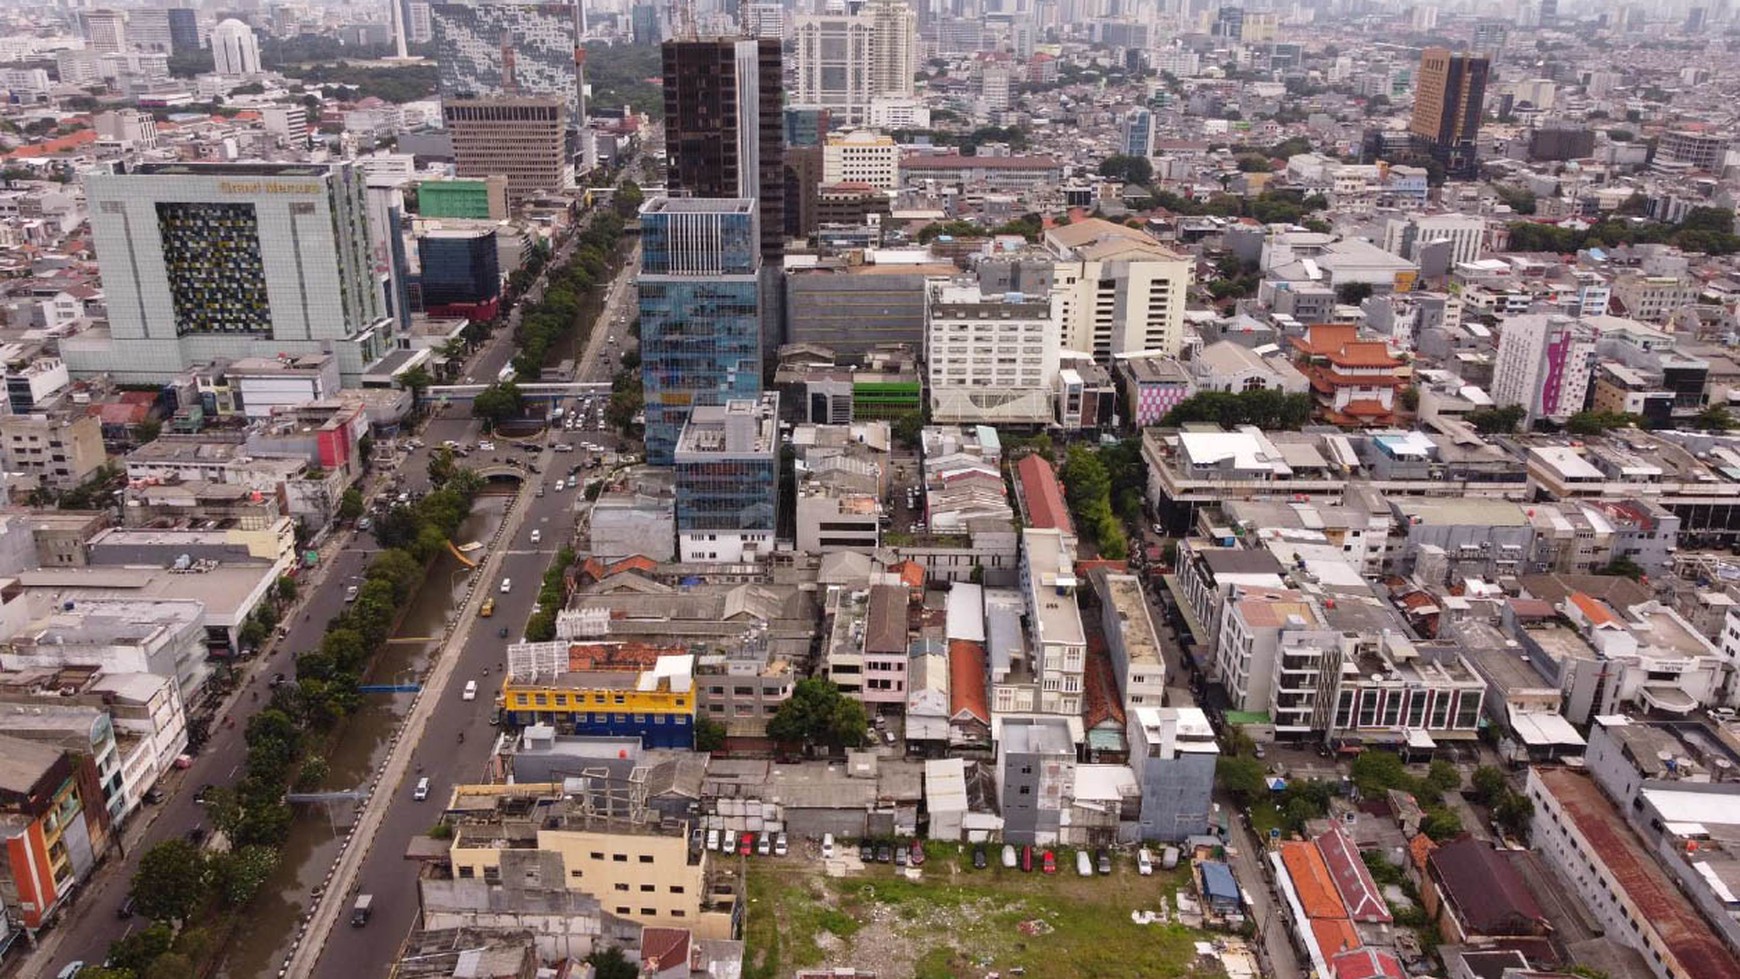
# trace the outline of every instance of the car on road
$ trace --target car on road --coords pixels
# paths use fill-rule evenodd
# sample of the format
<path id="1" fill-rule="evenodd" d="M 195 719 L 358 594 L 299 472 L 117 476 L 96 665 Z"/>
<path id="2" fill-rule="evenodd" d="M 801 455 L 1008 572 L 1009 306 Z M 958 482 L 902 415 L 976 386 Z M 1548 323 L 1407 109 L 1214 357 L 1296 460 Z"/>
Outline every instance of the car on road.
<path id="1" fill-rule="evenodd" d="M 161 804 L 167 796 L 163 789 L 154 786 L 146 791 L 143 797 L 145 802 L 151 804 Z"/>
<path id="2" fill-rule="evenodd" d="M 471 701 L 475 700 L 477 696 L 478 686 L 476 680 L 468 680 L 465 685 L 462 692 L 462 701 Z"/>
<path id="3" fill-rule="evenodd" d="M 57 974 L 56 979 L 74 979 L 85 967 L 84 961 L 72 961 Z"/>
<path id="4" fill-rule="evenodd" d="M 479 442 L 477 446 L 478 450 L 486 452 L 495 451 L 496 447 L 495 443 L 492 441 L 485 440 Z"/>
<path id="5" fill-rule="evenodd" d="M 359 588 L 353 585 L 347 587 L 344 598 L 345 604 L 354 603 L 359 595 Z"/>
<path id="6" fill-rule="evenodd" d="M 504 578 L 501 583 L 500 588 L 501 593 L 506 594 L 511 591 L 511 578 Z"/>
<path id="7" fill-rule="evenodd" d="M 121 919 L 128 919 L 132 917 L 136 909 L 136 898 L 129 894 L 117 909 L 117 917 Z"/>
<path id="8" fill-rule="evenodd" d="M 269 682 L 269 686 L 275 688 L 289 683 L 290 681 L 286 674 L 282 672 L 275 672 Z"/>
<path id="9" fill-rule="evenodd" d="M 574 446 L 567 443 L 558 443 L 552 446 L 553 451 L 560 453 L 570 452 L 574 451 Z"/>
<path id="10" fill-rule="evenodd" d="M 533 529 L 530 534 L 530 542 L 535 545 L 540 543 L 542 538 L 541 530 L 537 529 Z"/>
<path id="11" fill-rule="evenodd" d="M 558 478 L 554 485 L 553 489 L 558 492 L 563 491 L 566 487 L 566 481 L 562 478 Z"/>
<path id="12" fill-rule="evenodd" d="M 424 801 L 428 798 L 430 791 L 430 779 L 426 776 L 419 779 L 415 787 L 413 795 L 414 801 Z"/>
<path id="13" fill-rule="evenodd" d="M 479 610 L 479 617 L 492 617 L 495 609 L 495 601 L 493 597 L 486 598 Z"/>
<path id="14" fill-rule="evenodd" d="M 366 532 L 372 530 L 372 518 L 365 516 L 358 519 L 356 526 L 359 531 Z"/>
<path id="15" fill-rule="evenodd" d="M 193 801 L 197 804 L 204 805 L 210 792 L 212 792 L 215 788 L 214 784 L 208 783 L 201 787 L 193 797 Z"/>

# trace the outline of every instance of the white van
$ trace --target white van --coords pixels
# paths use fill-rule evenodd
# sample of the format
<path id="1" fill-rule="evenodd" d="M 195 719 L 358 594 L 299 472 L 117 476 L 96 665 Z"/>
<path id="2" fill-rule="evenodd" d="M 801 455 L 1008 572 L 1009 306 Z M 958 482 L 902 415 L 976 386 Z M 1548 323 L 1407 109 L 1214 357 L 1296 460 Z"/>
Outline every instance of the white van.
<path id="1" fill-rule="evenodd" d="M 1091 858 L 1086 850 L 1078 850 L 1076 853 L 1076 860 L 1078 875 L 1085 877 L 1089 877 L 1093 876 L 1093 863 Z"/>
<path id="2" fill-rule="evenodd" d="M 737 831 L 727 830 L 723 834 L 720 852 L 729 854 L 735 852 L 737 840 Z"/>
<path id="3" fill-rule="evenodd" d="M 1138 871 L 1141 876 L 1148 876 L 1153 874 L 1153 859 L 1151 851 L 1147 847 L 1143 847 L 1138 850 L 1137 859 Z"/>
<path id="4" fill-rule="evenodd" d="M 425 776 L 419 779 L 414 790 L 413 797 L 415 801 L 425 801 L 428 797 L 430 790 L 430 778 Z"/>
<path id="5" fill-rule="evenodd" d="M 472 701 L 476 699 L 478 690 L 477 680 L 469 680 L 466 683 L 462 693 L 462 700 L 467 701 Z"/>
<path id="6" fill-rule="evenodd" d="M 822 843 L 822 855 L 823 859 L 832 859 L 835 853 L 834 838 L 833 834 L 825 832 Z"/>
<path id="7" fill-rule="evenodd" d="M 707 830 L 706 845 L 706 850 L 711 851 L 717 851 L 719 845 L 720 833 L 717 828 Z"/>

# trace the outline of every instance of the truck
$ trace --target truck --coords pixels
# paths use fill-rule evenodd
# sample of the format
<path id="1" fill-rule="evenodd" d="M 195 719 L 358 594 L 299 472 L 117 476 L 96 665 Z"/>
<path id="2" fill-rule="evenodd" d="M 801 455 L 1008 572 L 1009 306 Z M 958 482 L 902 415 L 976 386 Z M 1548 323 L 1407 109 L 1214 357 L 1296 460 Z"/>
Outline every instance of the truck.
<path id="1" fill-rule="evenodd" d="M 350 924 L 354 927 L 363 927 L 368 921 L 372 912 L 372 894 L 359 894 L 354 904 Z"/>

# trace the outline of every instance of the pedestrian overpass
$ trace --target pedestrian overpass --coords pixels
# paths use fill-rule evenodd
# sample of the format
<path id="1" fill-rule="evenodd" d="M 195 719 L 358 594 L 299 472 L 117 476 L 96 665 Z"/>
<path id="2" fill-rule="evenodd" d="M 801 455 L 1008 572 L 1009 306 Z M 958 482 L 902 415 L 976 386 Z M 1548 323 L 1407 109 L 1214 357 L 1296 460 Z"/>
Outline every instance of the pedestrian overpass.
<path id="1" fill-rule="evenodd" d="M 553 405 L 562 401 L 590 395 L 609 395 L 613 386 L 608 382 L 576 382 L 541 382 L 515 383 L 516 388 L 527 402 L 547 402 Z M 481 392 L 495 385 L 487 384 L 432 385 L 424 391 L 424 399 L 436 404 L 469 403 Z"/>

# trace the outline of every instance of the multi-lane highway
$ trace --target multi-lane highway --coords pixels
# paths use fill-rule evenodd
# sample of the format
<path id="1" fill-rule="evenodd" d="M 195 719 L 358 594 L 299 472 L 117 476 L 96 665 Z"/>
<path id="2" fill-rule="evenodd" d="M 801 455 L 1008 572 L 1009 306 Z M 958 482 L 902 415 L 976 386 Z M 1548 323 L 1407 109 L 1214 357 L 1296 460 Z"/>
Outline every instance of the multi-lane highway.
<path id="1" fill-rule="evenodd" d="M 318 969 L 323 976 L 383 976 L 416 915 L 416 871 L 401 857 L 410 838 L 432 826 L 450 785 L 481 778 L 495 730 L 489 722 L 507 642 L 517 640 L 531 614 L 542 577 L 559 549 L 570 542 L 583 498 L 568 477 L 569 467 L 586 459 L 585 452 L 555 452 L 549 447 L 559 442 L 619 445 L 614 433 L 598 430 L 605 398 L 598 397 L 575 430 L 537 436 L 541 451 L 534 457 L 499 440 L 497 453 L 473 452 L 465 464 L 487 464 L 492 456 L 518 455 L 541 470 L 518 493 L 519 528 L 499 545 L 504 550 L 497 575 L 482 584 L 496 600 L 495 613 L 452 643 L 458 653 L 451 686 L 431 718 L 415 756 L 433 783 L 428 803 L 411 800 L 412 782 L 398 788 L 354 889 L 376 894 L 375 915 L 367 929 L 339 928 L 330 935 Z M 309 590 L 287 622 L 289 633 L 249 668 L 249 678 L 231 712 L 235 724 L 214 723 L 210 741 L 179 779 L 179 787 L 162 805 L 142 838 L 93 877 L 76 905 L 24 965 L 30 975 L 52 976 L 72 962 L 102 963 L 111 943 L 143 923 L 117 916 L 139 857 L 155 843 L 186 836 L 197 827 L 209 829 L 209 819 L 192 797 L 202 784 L 229 785 L 239 776 L 247 754 L 242 735 L 248 718 L 269 699 L 269 681 L 274 673 L 294 674 L 294 650 L 317 647 L 327 621 L 343 609 L 345 589 L 357 582 L 377 546 L 366 533 L 338 544 L 318 586 Z M 639 247 L 612 287 L 582 359 L 580 380 L 608 381 L 627 346 Z M 413 449 L 397 463 L 403 489 L 426 488 L 428 455 L 448 440 L 475 446 L 481 435 L 480 424 L 457 408 L 429 420 Z M 464 373 L 492 378 L 514 355 L 511 326 L 504 325 L 472 358 Z M 461 701 L 460 691 L 467 679 L 479 679 L 480 695 L 475 701 Z M 567 259 L 572 245 L 564 245 L 551 260 L 552 269 Z M 530 544 L 532 530 L 540 530 L 540 543 Z M 503 579 L 512 581 L 511 591 L 500 592 Z M 509 628 L 508 640 L 497 635 L 501 627 Z"/>
<path id="2" fill-rule="evenodd" d="M 544 450 L 534 463 L 541 471 L 520 494 L 521 522 L 506 546 L 499 573 L 481 584 L 496 601 L 493 618 L 477 618 L 467 634 L 453 643 L 458 647 L 456 667 L 416 749 L 417 762 L 396 789 L 370 850 L 347 894 L 373 894 L 373 916 L 366 927 L 352 928 L 344 920 L 326 936 L 315 975 L 334 979 L 387 974 L 403 937 L 414 926 L 419 908 L 416 869 L 403 857 L 412 838 L 426 832 L 436 823 L 453 784 L 487 780 L 484 770 L 497 731 L 489 723 L 509 641 L 517 641 L 531 613 L 542 578 L 560 547 L 570 542 L 584 499 L 567 473 L 586 453 Z M 625 335 L 636 263 L 631 260 L 615 282 L 585 351 L 581 380 L 608 380 L 619 352 L 632 340 Z M 474 445 L 480 433 L 471 421 L 452 417 L 432 423 L 416 458 L 405 464 L 408 480 L 421 476 L 427 467 L 417 462 L 444 439 Z M 591 428 L 602 412 L 602 399 L 596 399 L 577 429 L 540 436 L 539 442 L 617 444 L 614 435 Z M 429 799 L 418 802 L 412 794 L 419 774 L 430 777 Z M 478 680 L 479 698 L 466 702 L 460 696 L 466 680 Z M 496 439 L 497 455 L 512 450 L 504 440 Z M 541 532 L 538 545 L 529 541 L 532 530 Z M 504 579 L 513 582 L 509 592 L 500 591 Z"/>

